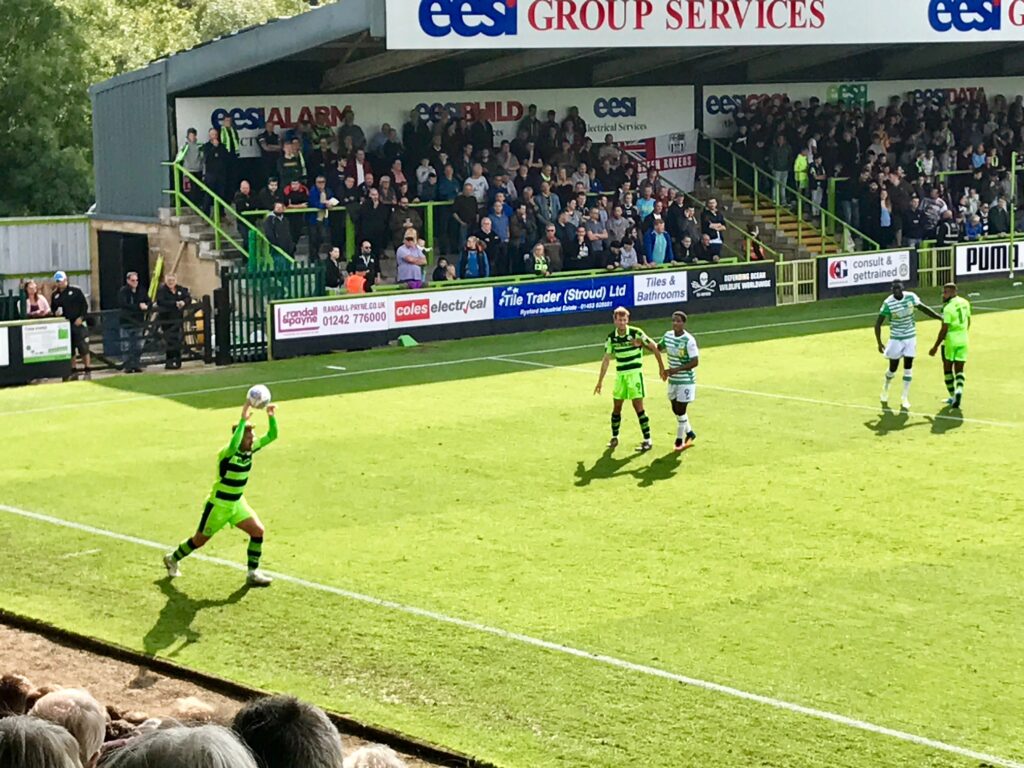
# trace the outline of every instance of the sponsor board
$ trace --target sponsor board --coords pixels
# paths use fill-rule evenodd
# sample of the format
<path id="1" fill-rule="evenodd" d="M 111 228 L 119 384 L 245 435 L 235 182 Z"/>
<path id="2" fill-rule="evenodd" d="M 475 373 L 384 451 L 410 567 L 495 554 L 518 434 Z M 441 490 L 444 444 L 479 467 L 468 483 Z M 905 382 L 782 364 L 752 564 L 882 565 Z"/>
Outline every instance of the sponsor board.
<path id="1" fill-rule="evenodd" d="M 911 251 L 901 251 L 834 257 L 827 259 L 827 287 L 831 289 L 865 285 L 888 284 L 897 279 L 905 281 L 911 278 Z"/>
<path id="2" fill-rule="evenodd" d="M 632 302 L 633 306 L 639 306 L 676 303 L 686 303 L 688 296 L 688 272 L 678 272 L 663 274 L 654 273 L 644 274 L 638 274 L 633 277 L 633 293 Z"/>
<path id="3" fill-rule="evenodd" d="M 22 359 L 25 364 L 48 362 L 71 359 L 71 347 L 70 328 L 67 322 L 54 322 L 28 323 L 21 326 L 22 338 Z"/>
<path id="4" fill-rule="evenodd" d="M 396 329 L 413 326 L 459 323 L 494 319 L 492 288 L 443 291 L 419 296 L 395 297 L 390 301 L 389 328 Z"/>
<path id="5" fill-rule="evenodd" d="M 926 105 L 952 105 L 972 101 L 982 93 L 988 98 L 1002 94 L 1011 98 L 1020 90 L 1019 78 L 999 77 L 953 78 L 937 80 L 866 81 L 862 82 L 805 82 L 801 83 L 710 85 L 704 87 L 703 118 L 704 131 L 712 137 L 730 137 L 735 129 L 735 114 L 748 112 L 762 99 L 786 99 L 806 105 L 814 97 L 824 103 L 839 103 L 852 106 L 863 106 L 870 102 L 883 107 L 892 97 L 899 97 L 912 103 Z"/>
<path id="6" fill-rule="evenodd" d="M 1019 243 L 1013 243 L 1012 250 L 1010 243 L 965 243 L 957 245 L 955 250 L 956 276 L 960 278 L 1006 273 L 1024 270 L 1024 263 Z"/>
<path id="7" fill-rule="evenodd" d="M 620 147 L 635 163 L 638 175 L 642 178 L 651 167 L 657 169 L 664 180 L 679 190 L 686 192 L 694 191 L 697 163 L 698 130 L 683 131 L 633 142 L 623 142 Z"/>
<path id="8" fill-rule="evenodd" d="M 6 367 L 10 365 L 9 342 L 9 328 L 5 327 L 0 327 L 0 367 Z"/>
<path id="9" fill-rule="evenodd" d="M 896 4 L 887 0 L 621 0 L 385 0 L 388 49 L 573 48 L 635 48 L 703 46 L 754 46 L 831 44 L 891 44 L 1020 40 L 1024 17 L 1024 0 L 901 0 Z"/>
<path id="10" fill-rule="evenodd" d="M 774 288 L 774 262 L 766 268 L 740 271 L 734 269 L 699 271 L 688 272 L 690 279 L 690 294 L 693 299 L 708 299 L 718 296 L 732 295 L 743 292 Z"/>
<path id="11" fill-rule="evenodd" d="M 352 109 L 369 142 L 384 122 L 399 130 L 408 119 L 410 110 L 415 108 L 423 119 L 431 122 L 447 111 L 453 118 L 466 117 L 479 110 L 493 124 L 495 143 L 516 138 L 517 125 L 527 114 L 529 105 L 536 104 L 538 118 L 543 122 L 549 109 L 555 109 L 558 119 L 563 119 L 571 105 L 577 107 L 591 137 L 599 144 L 608 133 L 617 141 L 633 141 L 694 127 L 694 89 L 690 86 L 570 89 L 400 93 L 374 94 L 332 94 L 204 97 L 176 99 L 177 141 L 183 142 L 187 128 L 196 127 L 203 138 L 210 127 L 219 127 L 222 117 L 230 115 L 239 134 L 241 157 L 260 157 L 257 136 L 270 120 L 276 123 L 278 134 L 287 134 L 301 122 L 321 123 L 335 130 L 342 124 L 344 110 Z"/>
<path id="12" fill-rule="evenodd" d="M 634 301 L 634 283 L 632 275 L 532 283 L 527 282 L 494 288 L 494 318 L 498 320 L 610 310 L 618 306 L 631 307 Z"/>

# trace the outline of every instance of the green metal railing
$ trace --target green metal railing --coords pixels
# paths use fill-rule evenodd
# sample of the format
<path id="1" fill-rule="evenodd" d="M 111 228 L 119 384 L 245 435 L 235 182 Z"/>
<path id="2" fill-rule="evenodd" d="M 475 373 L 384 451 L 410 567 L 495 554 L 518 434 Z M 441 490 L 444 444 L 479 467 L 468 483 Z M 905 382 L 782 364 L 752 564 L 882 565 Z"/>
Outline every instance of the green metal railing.
<path id="1" fill-rule="evenodd" d="M 781 229 L 782 203 L 776 199 L 782 189 L 796 202 L 794 212 L 797 223 L 797 244 L 804 248 L 805 228 L 807 233 L 806 239 L 820 239 L 820 254 L 826 254 L 831 227 L 832 234 L 841 233 L 839 240 L 833 242 L 842 253 L 847 242 L 855 242 L 854 238 L 860 239 L 864 250 L 880 250 L 880 244 L 838 217 L 824 205 L 816 206 L 812 200 L 801 192 L 788 184 L 781 186 L 770 172 L 755 165 L 715 139 L 702 133 L 701 137 L 709 142 L 709 155 L 697 154 L 709 165 L 711 185 L 716 188 L 719 176 L 731 180 L 733 198 L 737 198 L 741 189 L 752 195 L 754 214 L 759 215 L 762 207 L 770 207 L 774 216 L 776 229 Z M 771 195 L 762 192 L 763 185 L 773 190 Z M 818 219 L 817 227 L 810 222 L 809 217 Z M 815 206 L 819 209 L 817 214 L 813 213 Z"/>
<path id="2" fill-rule="evenodd" d="M 228 204 L 199 179 L 179 163 L 173 161 L 161 163 L 173 171 L 173 189 L 163 191 L 171 196 L 177 217 L 181 215 L 182 204 L 188 207 L 214 230 L 214 246 L 217 251 L 221 249 L 223 241 L 227 241 L 231 246 L 248 257 L 248 267 L 253 270 L 274 268 L 279 264 L 295 264 L 294 259 L 279 247 L 272 245 L 262 230 L 240 215 Z M 212 217 L 208 214 L 182 191 L 182 178 L 186 178 L 210 198 Z M 239 223 L 240 232 L 243 226 L 247 231 L 247 244 L 243 244 L 223 228 L 222 224 L 229 216 Z"/>

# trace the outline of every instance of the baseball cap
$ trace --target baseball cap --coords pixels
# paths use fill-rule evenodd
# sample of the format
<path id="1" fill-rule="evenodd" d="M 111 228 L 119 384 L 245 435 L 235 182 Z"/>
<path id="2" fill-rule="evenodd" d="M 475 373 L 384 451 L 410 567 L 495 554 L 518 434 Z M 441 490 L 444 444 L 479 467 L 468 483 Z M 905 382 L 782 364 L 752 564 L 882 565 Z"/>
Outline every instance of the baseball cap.
<path id="1" fill-rule="evenodd" d="M 56 271 L 52 279 L 57 282 L 61 282 L 67 280 L 67 274 L 63 271 Z"/>

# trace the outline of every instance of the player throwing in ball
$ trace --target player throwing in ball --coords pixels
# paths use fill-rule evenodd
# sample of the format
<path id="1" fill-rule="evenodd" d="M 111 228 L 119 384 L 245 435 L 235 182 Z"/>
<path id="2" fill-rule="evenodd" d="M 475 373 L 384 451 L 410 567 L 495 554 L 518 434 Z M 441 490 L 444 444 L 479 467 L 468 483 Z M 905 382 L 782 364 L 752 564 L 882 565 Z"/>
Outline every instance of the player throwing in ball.
<path id="1" fill-rule="evenodd" d="M 668 367 L 666 372 L 668 379 L 668 396 L 678 423 L 675 451 L 679 452 L 689 449 L 694 443 L 696 435 L 691 426 L 687 412 L 688 405 L 696 399 L 696 375 L 695 370 L 699 364 L 699 351 L 695 338 L 686 330 L 687 316 L 683 311 L 677 311 L 672 314 L 672 329 L 665 333 L 658 344 L 659 349 L 667 351 Z"/>
<path id="2" fill-rule="evenodd" d="M 965 384 L 965 368 L 968 350 L 968 333 L 971 323 L 971 306 L 968 300 L 958 296 L 958 289 L 955 283 L 947 283 L 943 288 L 944 309 L 942 319 L 943 323 L 935 343 L 929 353 L 933 357 L 942 345 L 942 356 L 946 387 L 949 394 L 946 404 L 958 409 L 960 408 Z"/>
<path id="3" fill-rule="evenodd" d="M 607 338 L 598 381 L 594 393 L 601 394 L 604 379 L 612 359 L 616 360 L 616 379 L 613 394 L 613 413 L 611 417 L 612 436 L 607 448 L 613 449 L 618 446 L 622 407 L 625 400 L 630 400 L 637 415 L 644 441 L 636 448 L 637 452 L 646 452 L 652 448 L 650 423 L 644 408 L 645 390 L 642 367 L 643 348 L 647 348 L 656 356 L 662 381 L 667 378 L 664 362 L 656 343 L 640 329 L 629 325 L 629 311 L 620 306 L 613 311 L 614 328 Z"/>
<path id="4" fill-rule="evenodd" d="M 266 406 L 269 424 L 267 434 L 255 441 L 253 427 L 249 422 L 252 405 L 247 401 L 242 410 L 240 420 L 229 443 L 219 454 L 217 476 L 201 517 L 196 533 L 181 543 L 176 550 L 164 556 L 163 560 L 170 578 L 180 576 L 179 562 L 190 554 L 204 545 L 219 531 L 227 526 L 237 527 L 249 535 L 247 584 L 256 587 L 268 586 L 273 579 L 258 571 L 265 531 L 264 527 L 243 496 L 252 466 L 253 455 L 277 439 L 276 405 Z"/>
<path id="5" fill-rule="evenodd" d="M 916 327 L 914 314 L 916 308 L 933 318 L 941 320 L 942 316 L 923 303 L 915 293 L 904 291 L 903 283 L 899 279 L 892 282 L 892 295 L 885 299 L 880 309 L 875 325 L 875 334 L 878 351 L 888 359 L 889 363 L 880 397 L 881 403 L 887 407 L 888 403 L 890 386 L 897 373 L 901 358 L 904 364 L 902 408 L 906 410 L 910 409 L 909 393 L 913 374 L 913 365 L 916 354 Z M 890 339 L 887 345 L 883 345 L 881 335 L 882 325 L 887 318 L 890 323 Z"/>

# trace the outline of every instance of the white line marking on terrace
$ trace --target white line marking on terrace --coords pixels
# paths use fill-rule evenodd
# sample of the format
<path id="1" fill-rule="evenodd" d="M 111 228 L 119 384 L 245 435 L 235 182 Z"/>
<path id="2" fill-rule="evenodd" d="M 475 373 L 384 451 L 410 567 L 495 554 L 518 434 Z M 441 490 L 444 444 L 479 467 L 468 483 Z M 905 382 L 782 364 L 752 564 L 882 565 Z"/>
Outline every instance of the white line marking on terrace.
<path id="1" fill-rule="evenodd" d="M 118 405 L 156 399 L 175 399 L 231 391 L 241 391 L 247 389 L 246 383 L 175 392 L 144 394 L 118 398 L 108 398 L 76 403 L 65 403 L 34 408 L 0 411 L 0 417 L 24 415 L 109 405 Z M 335 373 L 273 380 L 264 383 L 269 386 L 279 386 L 340 378 L 344 377 L 422 369 L 489 361 L 493 360 L 493 356 L 479 356 L 445 361 L 380 367 L 360 370 L 346 370 Z M 757 330 L 832 322 L 875 317 L 877 313 L 860 313 L 847 315 L 752 325 L 702 331 L 701 336 L 715 335 Z M 507 355 L 517 357 L 550 354 L 601 347 L 601 343 L 587 344 L 510 353 Z M 1024 298 L 1023 294 L 987 299 L 988 302 L 1010 301 Z"/>
<path id="2" fill-rule="evenodd" d="M 265 571 L 279 581 L 391 610 L 483 633 L 526 645 L 677 683 L 864 731 L 1005 768 L 1024 768 L 1024 763 L 842 715 L 683 675 L 643 664 L 638 664 L 614 657 L 581 649 L 425 609 L 375 597 L 277 572 Z M 156 542 L 6 505 L 0 503 L 0 511 L 11 515 L 166 552 L 172 548 Z M 195 553 L 191 558 L 241 571 L 247 568 L 243 564 Z M 155 561 L 154 570 L 160 564 Z"/>
<path id="3" fill-rule="evenodd" d="M 700 383 L 701 389 L 705 389 L 750 396 L 817 405 L 861 410 L 878 413 L 880 406 L 872 406 L 811 398 L 712 385 Z M 908 410 L 908 415 L 956 422 L 1015 429 L 1022 427 L 1021 423 L 1003 422 L 954 416 L 945 414 L 930 414 Z M 516 359 L 514 355 L 491 357 L 497 361 L 549 369 L 562 370 L 596 376 L 598 371 L 581 367 L 563 366 Z"/>

